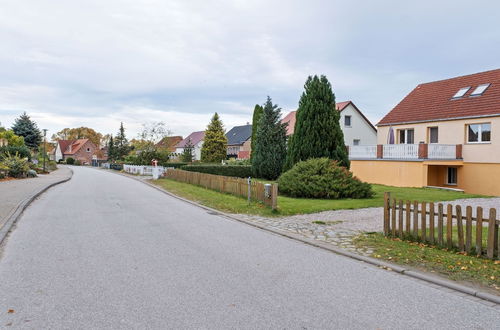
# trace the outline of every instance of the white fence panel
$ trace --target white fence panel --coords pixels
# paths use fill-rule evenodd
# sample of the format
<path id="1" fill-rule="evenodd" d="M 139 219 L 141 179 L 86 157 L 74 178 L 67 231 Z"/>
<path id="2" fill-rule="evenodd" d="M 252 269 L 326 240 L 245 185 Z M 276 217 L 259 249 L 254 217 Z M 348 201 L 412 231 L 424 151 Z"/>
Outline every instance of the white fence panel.
<path id="1" fill-rule="evenodd" d="M 456 145 L 436 144 L 429 144 L 428 147 L 428 159 L 456 159 Z"/>
<path id="2" fill-rule="evenodd" d="M 349 158 L 352 159 L 376 159 L 377 157 L 377 145 L 360 145 L 356 146 L 350 146 L 349 149 Z"/>
<path id="3" fill-rule="evenodd" d="M 388 159 L 418 159 L 418 155 L 419 145 L 417 144 L 392 144 L 388 145 L 383 145 L 383 158 Z"/>

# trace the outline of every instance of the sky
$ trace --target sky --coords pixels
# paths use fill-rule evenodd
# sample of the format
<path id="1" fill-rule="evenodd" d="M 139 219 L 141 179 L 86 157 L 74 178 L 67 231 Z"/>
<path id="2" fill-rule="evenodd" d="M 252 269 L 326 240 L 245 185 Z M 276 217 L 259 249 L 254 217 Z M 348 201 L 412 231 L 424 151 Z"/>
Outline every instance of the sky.
<path id="1" fill-rule="evenodd" d="M 125 125 L 129 139 L 135 137 L 144 124 L 163 120 L 174 135 L 186 136 L 193 131 L 204 130 L 214 112 L 220 113 L 226 129 L 251 122 L 254 105 L 264 103 L 268 95 L 281 107 L 284 114 L 296 109 L 307 77 L 316 74 L 325 74 L 331 83 L 338 102 L 350 100 L 375 124 L 418 84 L 473 73 L 500 68 L 500 1 L 383 1 L 331 1 L 191 0 L 66 0 L 0 0 L 0 123 L 8 128 L 24 110 L 50 135 L 66 127 L 91 127 L 104 134 L 117 132 L 121 121 Z"/>

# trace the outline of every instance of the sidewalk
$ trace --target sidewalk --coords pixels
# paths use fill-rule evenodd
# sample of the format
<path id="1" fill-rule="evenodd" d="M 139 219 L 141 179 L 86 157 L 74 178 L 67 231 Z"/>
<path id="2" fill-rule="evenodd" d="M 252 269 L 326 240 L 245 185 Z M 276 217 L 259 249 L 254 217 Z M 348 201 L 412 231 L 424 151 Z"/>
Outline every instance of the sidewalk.
<path id="1" fill-rule="evenodd" d="M 11 216 L 21 204 L 49 186 L 53 184 L 70 178 L 72 174 L 71 170 L 67 167 L 59 167 L 57 170 L 49 174 L 39 176 L 35 178 L 30 178 L 15 180 L 0 182 L 0 230 L 2 228 Z"/>

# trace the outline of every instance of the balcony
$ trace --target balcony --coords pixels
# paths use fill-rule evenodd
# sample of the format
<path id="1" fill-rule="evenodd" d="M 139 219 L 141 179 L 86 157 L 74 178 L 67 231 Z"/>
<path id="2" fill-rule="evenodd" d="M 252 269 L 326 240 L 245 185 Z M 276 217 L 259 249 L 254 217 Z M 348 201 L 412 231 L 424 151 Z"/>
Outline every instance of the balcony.
<path id="1" fill-rule="evenodd" d="M 354 160 L 368 160 L 372 159 L 397 160 L 462 160 L 462 145 L 446 144 L 422 144 L 399 144 L 377 145 L 367 145 L 353 146 L 349 147 L 349 159 Z"/>

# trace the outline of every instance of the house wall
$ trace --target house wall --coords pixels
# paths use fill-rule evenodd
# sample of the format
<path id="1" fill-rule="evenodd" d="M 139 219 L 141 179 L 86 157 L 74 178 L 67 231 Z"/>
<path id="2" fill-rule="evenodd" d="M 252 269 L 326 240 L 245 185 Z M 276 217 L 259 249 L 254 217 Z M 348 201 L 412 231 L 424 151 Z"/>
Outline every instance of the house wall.
<path id="1" fill-rule="evenodd" d="M 426 169 L 421 162 L 386 161 L 372 160 L 351 160 L 351 165 L 350 169 L 356 177 L 365 182 L 394 186 L 405 187 L 421 187 L 427 185 L 427 180 Z"/>
<path id="2" fill-rule="evenodd" d="M 65 155 L 65 160 L 69 157 L 75 158 L 73 159 L 78 160 L 83 164 L 81 165 L 91 165 L 92 163 L 92 156 L 96 153 L 97 149 L 95 145 L 91 142 L 87 141 L 77 152 L 71 155 Z M 88 152 L 87 149 L 91 149 Z"/>
<path id="3" fill-rule="evenodd" d="M 340 125 L 342 130 L 344 134 L 344 140 L 346 145 L 352 146 L 354 139 L 360 139 L 359 145 L 372 145 L 377 143 L 377 132 L 373 128 L 353 106 L 351 103 L 345 109 L 341 111 L 340 116 Z M 345 116 L 351 116 L 351 126 L 346 128 L 345 124 Z"/>
<path id="4" fill-rule="evenodd" d="M 201 160 L 201 150 L 203 145 L 203 141 L 199 141 L 194 147 L 194 160 Z"/>
<path id="5" fill-rule="evenodd" d="M 465 162 L 496 163 L 500 163 L 500 117 L 488 117 L 484 118 L 468 119 L 423 123 L 400 125 L 393 125 L 396 143 L 399 143 L 398 129 L 414 128 L 415 143 L 424 142 L 429 143 L 428 130 L 429 127 L 438 127 L 438 144 L 463 144 L 463 158 Z M 467 143 L 466 125 L 475 123 L 491 123 L 491 142 L 478 144 L 476 143 Z M 377 144 L 387 144 L 387 139 L 389 130 L 389 126 L 378 127 Z"/>
<path id="6" fill-rule="evenodd" d="M 55 153 L 55 161 L 58 161 L 64 159 L 64 157 L 62 151 L 61 151 L 59 143 L 57 143 L 57 145 Z"/>
<path id="7" fill-rule="evenodd" d="M 251 151 L 251 139 L 247 139 L 249 140 L 245 141 L 243 145 L 241 146 L 240 151 Z"/>

